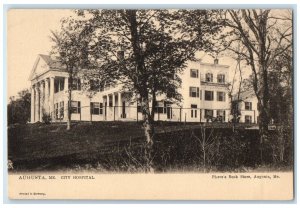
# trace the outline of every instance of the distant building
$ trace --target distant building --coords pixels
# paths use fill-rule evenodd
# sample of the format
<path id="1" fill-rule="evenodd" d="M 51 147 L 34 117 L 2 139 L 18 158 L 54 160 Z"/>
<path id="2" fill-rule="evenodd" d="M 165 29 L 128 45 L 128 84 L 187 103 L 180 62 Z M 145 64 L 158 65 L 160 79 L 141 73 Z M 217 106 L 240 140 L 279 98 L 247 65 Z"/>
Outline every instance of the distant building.
<path id="1" fill-rule="evenodd" d="M 258 101 L 256 96 L 254 92 L 250 90 L 250 91 L 241 92 L 239 97 L 239 99 L 237 95 L 234 96 L 234 101 L 237 103 L 240 114 L 240 120 L 238 120 L 242 123 L 258 123 Z"/>
<path id="2" fill-rule="evenodd" d="M 155 120 L 198 122 L 210 122 L 216 120 L 220 122 L 228 122 L 230 111 L 230 101 L 227 93 L 229 66 L 225 65 L 219 65 L 217 58 L 213 63 L 193 62 L 189 62 L 186 69 L 180 75 L 182 79 L 182 86 L 179 90 L 183 98 L 181 103 L 177 104 L 168 102 L 164 95 L 158 96 L 155 111 Z M 66 121 L 67 117 L 68 97 L 68 85 L 69 79 L 68 74 L 60 63 L 52 59 L 46 55 L 38 55 L 29 78 L 31 82 L 31 123 L 42 121 L 43 114 L 51 115 L 52 121 Z M 121 85 L 107 85 L 100 87 L 95 95 L 90 98 L 82 89 L 82 80 L 79 78 L 74 78 L 72 86 L 73 90 L 72 95 L 71 111 L 72 113 L 71 120 L 77 120 L 88 121 L 91 117 L 93 121 L 129 120 L 142 120 L 142 115 L 139 104 L 135 101 L 128 100 L 127 91 L 124 91 Z M 245 118 L 248 114 L 243 114 L 243 121 L 255 121 L 256 114 L 251 109 L 257 104 L 253 103 L 249 108 L 249 116 Z"/>

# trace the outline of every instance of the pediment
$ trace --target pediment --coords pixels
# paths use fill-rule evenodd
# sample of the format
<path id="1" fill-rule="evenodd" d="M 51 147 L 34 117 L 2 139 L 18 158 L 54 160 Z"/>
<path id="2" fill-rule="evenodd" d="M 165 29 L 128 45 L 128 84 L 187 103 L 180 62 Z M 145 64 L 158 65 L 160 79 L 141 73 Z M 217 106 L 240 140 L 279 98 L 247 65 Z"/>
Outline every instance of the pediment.
<path id="1" fill-rule="evenodd" d="M 30 75 L 29 78 L 30 81 L 37 77 L 38 77 L 49 70 L 50 68 L 49 66 L 41 56 L 39 55 L 36 60 L 33 67 Z"/>

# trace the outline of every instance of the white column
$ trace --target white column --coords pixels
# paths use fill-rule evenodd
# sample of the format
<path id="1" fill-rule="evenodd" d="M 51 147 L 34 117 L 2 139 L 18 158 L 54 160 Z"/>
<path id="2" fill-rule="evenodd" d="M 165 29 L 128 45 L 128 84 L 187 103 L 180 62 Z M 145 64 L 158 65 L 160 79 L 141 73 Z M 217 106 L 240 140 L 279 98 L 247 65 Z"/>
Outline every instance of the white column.
<path id="1" fill-rule="evenodd" d="M 34 123 L 35 121 L 35 85 L 32 85 L 31 92 L 31 123 Z"/>
<path id="2" fill-rule="evenodd" d="M 44 103 L 45 112 L 49 113 L 49 79 L 47 79 L 49 78 L 45 79 L 45 97 L 44 101 L 45 105 Z"/>
<path id="3" fill-rule="evenodd" d="M 44 92 L 44 81 L 42 81 L 40 85 L 40 110 L 39 108 L 40 112 L 39 114 L 40 116 L 40 121 L 42 121 L 43 114 L 44 108 L 44 97 L 45 99 Z"/>
<path id="4" fill-rule="evenodd" d="M 65 76 L 64 83 L 64 91 L 67 92 L 68 92 L 68 79 L 70 78 L 66 77 Z"/>
<path id="5" fill-rule="evenodd" d="M 110 101 L 110 97 L 108 93 L 107 96 L 107 120 L 110 120 L 111 118 L 111 107 L 109 105 Z"/>
<path id="6" fill-rule="evenodd" d="M 118 110 L 118 117 L 121 118 L 122 110 L 121 104 L 122 106 L 121 94 L 122 93 L 118 92 L 118 107 L 119 105 Z"/>
<path id="7" fill-rule="evenodd" d="M 115 94 L 113 92 L 112 96 L 113 100 L 112 103 L 113 101 L 113 105 L 114 107 L 116 103 L 115 98 Z"/>
<path id="8" fill-rule="evenodd" d="M 36 100 L 35 105 L 36 103 L 35 110 L 35 121 L 39 121 L 40 116 L 39 114 L 40 110 L 39 112 L 40 106 L 40 96 L 39 87 L 39 83 L 37 83 L 35 88 Z"/>
<path id="9" fill-rule="evenodd" d="M 50 77 L 50 93 L 49 98 L 50 112 L 49 112 L 51 116 L 52 120 L 54 117 L 54 77 Z"/>
<path id="10" fill-rule="evenodd" d="M 112 93 L 112 103 L 113 107 L 112 112 L 113 110 L 112 114 L 113 118 L 117 118 L 116 119 L 118 118 L 116 112 L 117 114 L 116 110 L 116 106 L 115 108 L 116 104 L 115 95 L 116 94 Z"/>
<path id="11" fill-rule="evenodd" d="M 69 79 L 70 78 L 66 77 L 64 79 L 64 91 L 66 94 L 67 95 L 65 100 L 64 103 L 65 101 L 64 106 L 64 120 L 67 120 L 69 108 L 68 103 L 69 99 L 68 95 L 69 83 Z M 81 108 L 81 112 L 82 114 L 82 110 Z M 81 104 L 82 106 L 82 103 Z"/>

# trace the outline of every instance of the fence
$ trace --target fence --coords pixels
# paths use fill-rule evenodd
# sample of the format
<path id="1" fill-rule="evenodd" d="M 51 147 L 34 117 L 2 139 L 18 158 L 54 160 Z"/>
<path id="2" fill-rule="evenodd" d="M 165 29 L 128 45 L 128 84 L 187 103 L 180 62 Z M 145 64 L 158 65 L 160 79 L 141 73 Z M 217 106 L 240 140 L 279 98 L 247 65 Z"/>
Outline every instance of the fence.
<path id="1" fill-rule="evenodd" d="M 230 109 L 214 109 L 192 108 L 172 107 L 156 107 L 153 112 L 150 106 L 150 113 L 154 113 L 153 117 L 155 121 L 189 122 L 232 122 L 232 115 L 230 115 Z M 140 106 L 124 106 L 126 105 L 118 106 L 108 106 L 99 106 L 91 108 L 91 106 L 87 106 L 73 107 L 72 109 L 71 120 L 80 121 L 139 121 L 143 120 L 142 110 Z M 254 110 L 242 110 L 238 122 L 245 123 L 257 123 L 257 112 Z M 67 119 L 67 109 L 61 108 L 54 110 L 55 111 L 49 114 L 53 121 L 58 122 L 65 122 Z"/>

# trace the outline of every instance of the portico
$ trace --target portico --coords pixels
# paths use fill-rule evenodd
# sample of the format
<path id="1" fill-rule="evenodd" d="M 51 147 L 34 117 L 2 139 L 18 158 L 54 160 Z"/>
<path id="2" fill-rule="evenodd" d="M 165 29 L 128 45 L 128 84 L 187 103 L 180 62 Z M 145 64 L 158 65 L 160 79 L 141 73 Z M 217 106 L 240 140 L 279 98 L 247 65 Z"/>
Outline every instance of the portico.
<path id="1" fill-rule="evenodd" d="M 122 112 L 122 93 L 120 92 L 110 92 L 112 93 L 107 93 L 102 96 L 104 107 L 104 120 L 114 120 L 124 118 L 124 116 Z"/>

